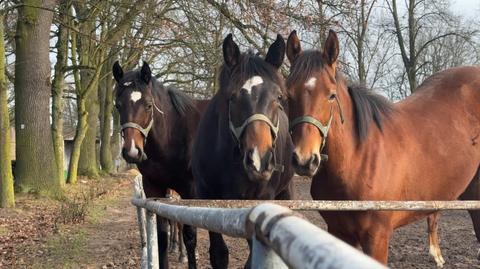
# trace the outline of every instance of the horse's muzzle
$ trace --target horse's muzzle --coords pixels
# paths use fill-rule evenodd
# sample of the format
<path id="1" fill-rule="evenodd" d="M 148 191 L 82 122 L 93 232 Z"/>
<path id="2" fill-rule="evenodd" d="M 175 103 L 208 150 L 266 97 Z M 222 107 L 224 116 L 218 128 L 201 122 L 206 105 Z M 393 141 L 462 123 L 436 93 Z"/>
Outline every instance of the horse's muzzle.
<path id="1" fill-rule="evenodd" d="M 250 149 L 245 152 L 244 157 L 243 164 L 249 178 L 251 180 L 255 182 L 261 181 L 265 181 L 269 180 L 274 170 L 275 166 L 275 160 L 273 150 L 268 150 L 262 157 L 258 151 L 256 147 L 254 150 Z"/>
<path id="2" fill-rule="evenodd" d="M 306 176 L 310 177 L 314 176 L 318 169 L 320 165 L 321 161 L 320 155 L 316 153 L 311 155 L 311 157 L 307 160 L 301 160 L 301 159 L 296 152 L 293 152 L 292 161 L 293 168 L 294 168 L 296 173 L 301 176 Z"/>
<path id="3" fill-rule="evenodd" d="M 147 156 L 143 150 L 143 149 L 140 148 L 135 146 L 135 149 L 132 149 L 122 148 L 122 155 L 126 162 L 131 163 L 139 163 L 148 159 Z"/>

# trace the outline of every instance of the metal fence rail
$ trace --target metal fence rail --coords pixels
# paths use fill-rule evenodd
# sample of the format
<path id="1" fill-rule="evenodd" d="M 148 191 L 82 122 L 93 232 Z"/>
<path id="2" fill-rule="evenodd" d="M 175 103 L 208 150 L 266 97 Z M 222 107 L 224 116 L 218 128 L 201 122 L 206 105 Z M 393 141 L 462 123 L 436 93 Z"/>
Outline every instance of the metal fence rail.
<path id="1" fill-rule="evenodd" d="M 161 202 L 162 203 L 179 205 L 184 206 L 193 206 L 205 208 L 250 208 L 265 203 L 273 203 L 293 210 L 310 211 L 369 211 L 373 210 L 394 211 L 426 211 L 449 210 L 475 210 L 480 209 L 480 201 L 475 200 L 453 201 L 381 201 L 333 200 L 268 200 L 208 200 L 186 199 L 158 198 L 148 199 L 148 200 Z"/>
<path id="2" fill-rule="evenodd" d="M 143 250 L 142 255 L 142 268 L 158 268 L 158 253 L 156 237 L 155 214 L 175 221 L 235 237 L 251 238 L 253 242 L 252 259 L 252 268 L 306 268 L 329 268 L 333 269 L 354 268 L 386 268 L 379 263 L 300 217 L 290 210 L 356 211 L 378 210 L 405 211 L 469 210 L 480 209 L 480 201 L 322 201 L 300 200 L 287 201 L 283 200 L 254 201 L 250 200 L 189 200 L 167 199 L 145 199 L 143 192 L 140 175 L 135 178 L 135 198 L 131 201 L 137 208 Z"/>
<path id="3" fill-rule="evenodd" d="M 131 202 L 137 207 L 141 232 L 142 245 L 147 254 L 141 258 L 147 261 L 142 263 L 142 268 L 158 268 L 158 254 L 155 225 L 155 214 L 170 219 L 186 224 L 235 237 L 251 238 L 253 243 L 252 252 L 252 268 L 266 269 L 271 268 L 279 269 L 294 268 L 310 269 L 317 268 L 341 269 L 348 268 L 363 268 L 367 269 L 386 268 L 371 258 L 305 220 L 289 209 L 278 205 L 264 203 L 251 208 L 239 208 L 235 209 L 191 207 L 163 203 L 154 200 L 141 198 L 141 175 L 135 179 L 136 183 L 135 197 Z"/>

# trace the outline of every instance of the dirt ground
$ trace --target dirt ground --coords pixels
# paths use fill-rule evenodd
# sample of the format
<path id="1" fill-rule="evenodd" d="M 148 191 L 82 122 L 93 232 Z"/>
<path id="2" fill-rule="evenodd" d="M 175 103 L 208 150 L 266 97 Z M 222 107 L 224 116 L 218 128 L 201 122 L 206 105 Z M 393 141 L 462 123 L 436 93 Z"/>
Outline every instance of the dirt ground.
<path id="1" fill-rule="evenodd" d="M 85 220 L 77 223 L 58 224 L 59 203 L 50 201 L 38 200 L 28 196 L 18 198 L 17 209 L 11 210 L 0 209 L 0 268 L 139 268 L 139 256 L 140 252 L 138 230 L 135 217 L 135 209 L 130 203 L 132 184 L 131 175 L 122 175 L 100 180 L 104 184 L 97 189 Z M 476 240 L 468 213 L 461 211 L 443 212 L 439 223 L 440 229 L 439 233 L 441 246 L 446 263 L 444 268 L 480 268 L 480 262 L 475 258 L 479 245 Z M 394 235 L 390 248 L 390 259 L 389 266 L 393 268 L 436 268 L 435 264 L 428 254 L 426 219 L 399 229 Z M 225 238 L 230 250 L 230 268 L 242 268 L 248 255 L 248 247 L 244 239 Z M 198 268 L 210 268 L 208 254 L 208 233 L 204 230 L 198 230 Z M 311 199 L 309 192 L 309 181 L 305 179 L 295 179 L 296 196 L 300 199 Z M 325 228 L 325 224 L 317 212 L 302 212 L 309 220 L 320 227 Z M 170 253 L 171 268 L 187 268 L 186 264 L 177 263 L 178 254 Z"/>

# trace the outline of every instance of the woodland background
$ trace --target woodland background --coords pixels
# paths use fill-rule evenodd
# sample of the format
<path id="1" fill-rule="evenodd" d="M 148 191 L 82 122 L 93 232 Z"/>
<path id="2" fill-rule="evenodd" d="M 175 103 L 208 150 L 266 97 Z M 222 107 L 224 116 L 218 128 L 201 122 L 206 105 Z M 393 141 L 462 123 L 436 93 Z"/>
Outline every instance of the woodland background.
<path id="1" fill-rule="evenodd" d="M 119 60 L 126 70 L 134 68 L 142 61 L 149 62 L 159 80 L 166 84 L 172 84 L 196 98 L 210 98 L 218 87 L 216 79 L 222 60 L 221 45 L 224 37 L 231 32 L 244 49 L 249 48 L 264 54 L 278 32 L 286 38 L 291 30 L 297 29 L 305 48 L 321 48 L 329 29 L 337 30 L 340 41 L 341 69 L 349 80 L 360 81 L 395 102 L 409 96 L 425 78 L 438 71 L 461 65 L 475 65 L 479 63 L 480 21 L 454 12 L 452 6 L 462 1 L 444 0 L 333 0 L 219 1 L 149 0 L 137 1 L 115 0 L 36 0 L 10 1 L 0 0 L 0 50 L 0 205 L 4 208 L 14 206 L 14 192 L 31 192 L 55 197 L 71 184 L 75 184 L 79 175 L 97 178 L 117 171 L 121 140 L 118 114 L 114 108 L 112 66 L 114 61 Z M 281 72 L 288 75 L 288 64 L 286 60 Z M 480 15 L 480 2 L 473 13 Z M 10 163 L 15 158 L 13 171 Z"/>

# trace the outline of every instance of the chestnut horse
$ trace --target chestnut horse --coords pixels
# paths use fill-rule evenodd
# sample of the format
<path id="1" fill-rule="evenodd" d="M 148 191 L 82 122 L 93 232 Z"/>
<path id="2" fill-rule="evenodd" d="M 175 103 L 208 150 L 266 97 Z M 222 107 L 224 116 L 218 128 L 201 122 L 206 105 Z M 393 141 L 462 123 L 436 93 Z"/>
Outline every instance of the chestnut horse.
<path id="1" fill-rule="evenodd" d="M 199 197 L 205 199 L 290 199 L 292 194 L 292 183 L 291 154 L 293 147 L 288 130 L 288 117 L 283 108 L 287 104 L 284 80 L 278 71 L 283 61 L 285 53 L 285 42 L 279 34 L 276 41 L 270 46 L 265 59 L 258 57 L 250 52 L 241 54 L 230 33 L 224 40 L 223 49 L 224 63 L 219 77 L 220 89 L 211 101 L 201 121 L 195 143 L 192 163 L 195 180 Z M 214 269 L 228 267 L 228 250 L 221 234 L 210 232 L 210 261 Z M 250 255 L 245 267 L 250 268 Z"/>
<path id="2" fill-rule="evenodd" d="M 287 57 L 292 64 L 287 83 L 289 97 L 292 138 L 295 148 L 292 159 L 297 174 L 312 176 L 311 197 L 320 200 L 437 200 L 478 199 L 480 194 L 479 182 L 480 148 L 480 67 L 458 67 L 432 75 L 409 97 L 395 105 L 382 97 L 357 86 L 349 86 L 337 70 L 337 59 L 339 52 L 339 43 L 335 32 L 330 31 L 322 53 L 316 50 L 304 51 L 294 30 L 287 41 Z M 329 232 L 354 246 L 361 247 L 364 252 L 383 263 L 387 263 L 389 241 L 394 229 L 424 217 L 433 212 L 415 212 L 370 211 L 366 212 L 320 212 L 327 223 Z M 477 237 L 480 241 L 480 211 L 470 211 Z M 325 160 L 320 168 L 320 159 Z"/>
<path id="3" fill-rule="evenodd" d="M 168 188 L 176 191 L 183 199 L 196 198 L 190 162 L 194 136 L 203 111 L 208 101 L 196 101 L 172 87 L 165 87 L 151 75 L 151 71 L 147 63 L 143 63 L 141 70 L 135 70 L 124 73 L 119 63 L 115 62 L 112 72 L 117 83 L 115 88 L 116 96 L 115 105 L 120 115 L 123 140 L 122 154 L 125 160 L 130 163 L 136 163 L 143 177 L 143 184 L 146 197 L 165 197 Z M 168 268 L 168 258 L 167 254 L 168 240 L 168 225 L 165 219 L 157 217 L 158 240 L 159 250 L 160 268 Z M 196 228 L 184 224 L 183 231 L 183 238 L 186 248 L 189 268 L 196 268 L 195 248 L 196 244 Z"/>

